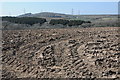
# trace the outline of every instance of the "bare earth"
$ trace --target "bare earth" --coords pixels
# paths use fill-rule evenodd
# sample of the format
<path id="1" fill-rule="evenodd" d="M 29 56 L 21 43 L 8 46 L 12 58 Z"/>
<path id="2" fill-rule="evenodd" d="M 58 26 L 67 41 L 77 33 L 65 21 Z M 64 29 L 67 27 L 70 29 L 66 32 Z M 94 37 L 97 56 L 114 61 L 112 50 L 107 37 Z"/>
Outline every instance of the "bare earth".
<path id="1" fill-rule="evenodd" d="M 3 33 L 3 46 L 2 53 L 3 51 L 2 58 L 2 62 L 3 66 L 2 77 L 5 78 L 27 78 L 25 77 L 34 78 L 87 78 L 116 78 L 120 78 L 120 28 L 118 27 L 105 27 L 103 28 L 84 28 L 54 29 L 48 29 L 28 30 L 4 30 Z"/>

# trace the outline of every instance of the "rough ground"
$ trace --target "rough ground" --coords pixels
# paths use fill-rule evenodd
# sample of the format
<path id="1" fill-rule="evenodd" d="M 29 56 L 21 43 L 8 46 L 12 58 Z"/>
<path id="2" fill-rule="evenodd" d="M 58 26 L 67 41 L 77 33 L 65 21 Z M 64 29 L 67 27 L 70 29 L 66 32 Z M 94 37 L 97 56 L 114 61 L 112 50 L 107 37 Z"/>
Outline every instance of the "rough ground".
<path id="1" fill-rule="evenodd" d="M 3 46 L 2 53 L 3 51 L 2 60 L 3 67 L 2 70 L 2 77 L 5 78 L 24 78 L 28 77 L 35 78 L 87 78 L 85 77 L 90 78 L 90 77 L 95 78 L 120 78 L 120 40 L 119 42 L 120 36 L 120 28 L 116 27 L 107 27 L 103 28 L 81 28 L 61 29 L 49 29 L 29 30 L 4 30 L 3 33 Z"/>

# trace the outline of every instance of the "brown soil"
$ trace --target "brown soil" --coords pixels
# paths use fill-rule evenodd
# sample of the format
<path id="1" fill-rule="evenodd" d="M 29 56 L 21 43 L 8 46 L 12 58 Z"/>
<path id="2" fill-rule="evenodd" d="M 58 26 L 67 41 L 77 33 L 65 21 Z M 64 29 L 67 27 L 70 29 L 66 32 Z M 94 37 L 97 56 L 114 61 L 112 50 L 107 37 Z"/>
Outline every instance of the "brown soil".
<path id="1" fill-rule="evenodd" d="M 33 78 L 87 78 L 96 78 L 120 78 L 120 43 L 119 39 L 120 39 L 119 27 L 107 27 L 103 28 L 81 28 L 61 29 L 49 29 L 29 30 L 4 30 L 3 33 L 3 46 L 2 53 L 3 51 L 2 58 L 2 62 L 3 66 L 2 71 L 2 77 L 7 78 L 24 78 L 28 77 Z"/>

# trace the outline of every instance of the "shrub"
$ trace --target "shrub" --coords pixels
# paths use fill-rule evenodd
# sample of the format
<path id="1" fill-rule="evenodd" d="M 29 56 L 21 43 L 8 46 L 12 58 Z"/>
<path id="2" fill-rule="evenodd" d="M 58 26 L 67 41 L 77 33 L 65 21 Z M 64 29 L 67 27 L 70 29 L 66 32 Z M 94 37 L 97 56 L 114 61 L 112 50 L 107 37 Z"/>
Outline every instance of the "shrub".
<path id="1" fill-rule="evenodd" d="M 19 17 L 21 18 L 15 17 L 2 17 L 2 21 L 6 21 L 14 23 L 23 24 L 27 24 L 32 25 L 38 23 L 42 24 L 47 21 L 45 20 L 47 19 L 42 18 L 28 17 Z"/>
<path id="2" fill-rule="evenodd" d="M 71 26 L 75 26 L 82 25 L 84 23 L 92 23 L 90 21 L 86 21 L 78 20 L 70 20 L 58 19 L 51 19 L 49 23 L 49 24 L 54 25 L 59 24 Z"/>

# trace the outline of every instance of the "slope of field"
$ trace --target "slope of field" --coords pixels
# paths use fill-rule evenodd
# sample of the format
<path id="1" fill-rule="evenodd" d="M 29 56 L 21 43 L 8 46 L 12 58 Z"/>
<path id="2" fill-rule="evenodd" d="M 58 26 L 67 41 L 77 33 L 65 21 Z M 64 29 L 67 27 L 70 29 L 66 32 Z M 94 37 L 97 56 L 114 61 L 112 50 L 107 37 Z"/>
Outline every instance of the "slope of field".
<path id="1" fill-rule="evenodd" d="M 90 77 L 95 78 L 120 78 L 120 60 L 119 62 L 120 56 L 120 43 L 119 39 L 120 39 L 119 27 L 106 27 L 102 28 L 98 27 L 100 28 L 81 28 L 61 29 L 53 29 L 23 30 L 4 30 L 3 33 L 3 46 L 2 53 L 3 51 L 2 60 L 3 67 L 2 76 L 4 78 L 27 78 L 25 77 L 34 78 L 87 78 L 85 77 L 90 78 Z"/>

